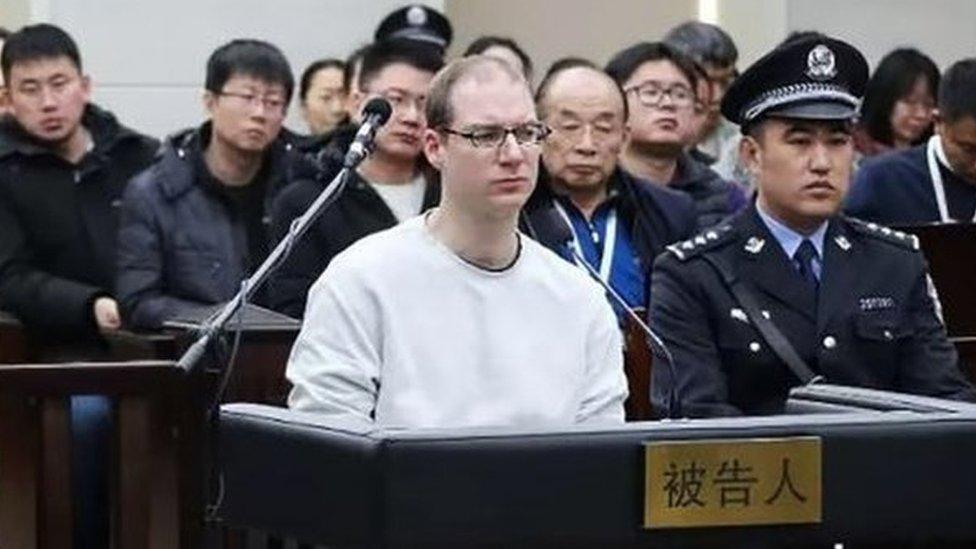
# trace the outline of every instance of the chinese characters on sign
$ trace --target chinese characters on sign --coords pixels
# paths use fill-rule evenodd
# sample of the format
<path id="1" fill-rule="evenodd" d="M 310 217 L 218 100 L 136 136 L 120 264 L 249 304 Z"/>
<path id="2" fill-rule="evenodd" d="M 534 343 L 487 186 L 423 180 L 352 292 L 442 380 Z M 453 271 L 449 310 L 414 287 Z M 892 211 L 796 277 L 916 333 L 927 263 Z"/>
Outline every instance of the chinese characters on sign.
<path id="1" fill-rule="evenodd" d="M 646 444 L 645 513 L 645 527 L 651 528 L 760 524 L 816 523 L 821 521 L 821 454 L 820 439 L 813 437 L 801 438 L 663 442 Z"/>

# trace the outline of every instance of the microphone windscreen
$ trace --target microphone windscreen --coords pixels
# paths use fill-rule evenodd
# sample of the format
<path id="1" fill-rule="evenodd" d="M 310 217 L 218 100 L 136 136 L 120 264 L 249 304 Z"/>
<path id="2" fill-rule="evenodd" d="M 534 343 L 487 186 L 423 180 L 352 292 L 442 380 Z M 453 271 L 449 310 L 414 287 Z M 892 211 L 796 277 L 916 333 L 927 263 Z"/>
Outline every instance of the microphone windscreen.
<path id="1" fill-rule="evenodd" d="M 376 97 L 367 102 L 362 111 L 362 116 L 364 119 L 368 117 L 375 117 L 377 126 L 381 126 L 387 122 L 392 113 L 392 107 L 388 100 L 380 97 Z"/>

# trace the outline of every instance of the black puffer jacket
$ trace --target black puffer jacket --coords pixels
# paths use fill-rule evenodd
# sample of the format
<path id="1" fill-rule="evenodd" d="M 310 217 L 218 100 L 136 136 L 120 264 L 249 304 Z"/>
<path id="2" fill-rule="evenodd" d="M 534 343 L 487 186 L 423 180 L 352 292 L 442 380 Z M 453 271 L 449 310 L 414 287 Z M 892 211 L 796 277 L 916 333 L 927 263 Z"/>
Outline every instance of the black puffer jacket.
<path id="1" fill-rule="evenodd" d="M 271 278 L 269 286 L 269 302 L 272 308 L 295 318 L 303 317 L 308 290 L 336 255 L 364 236 L 390 228 L 398 224 L 395 215 L 371 186 L 354 172 L 345 190 L 331 206 L 320 216 L 292 249 L 288 258 Z M 319 156 L 322 167 L 319 174 L 297 181 L 282 192 L 275 201 L 272 210 L 272 235 L 277 243 L 288 231 L 292 220 L 301 215 L 342 168 L 342 159 L 358 128 L 350 125 L 335 130 L 329 137 Z M 439 179 L 434 171 L 425 164 L 420 169 L 428 180 L 423 202 L 423 210 L 436 205 L 440 197 Z"/>
<path id="2" fill-rule="evenodd" d="M 675 178 L 667 185 L 673 189 L 687 193 L 694 201 L 698 229 L 702 230 L 715 225 L 724 219 L 741 210 L 748 204 L 748 199 L 740 186 L 725 180 L 712 169 L 686 153 L 679 157 Z"/>
<path id="3" fill-rule="evenodd" d="M 120 125 L 112 114 L 90 104 L 83 113 L 82 124 L 93 135 L 93 148 L 75 165 L 52 153 L 49 148 L 32 140 L 10 116 L 0 121 L 0 307 L 14 314 L 30 328 L 52 336 L 97 337 L 91 303 L 99 296 L 110 295 L 113 284 L 119 204 L 125 185 L 130 178 L 150 164 L 158 146 L 157 141 Z"/>
<path id="4" fill-rule="evenodd" d="M 241 281 L 249 274 L 246 254 L 247 230 L 245 222 L 233 215 L 226 199 L 205 182 L 209 179 L 202 159 L 203 144 L 209 141 L 210 123 L 196 129 L 186 130 L 169 137 L 158 160 L 148 169 L 133 179 L 124 196 L 119 242 L 117 290 L 126 324 L 134 328 L 157 329 L 166 321 L 201 308 L 228 300 L 238 291 Z M 264 211 L 268 211 L 273 198 L 288 182 L 299 159 L 293 150 L 289 134 L 282 134 L 272 143 L 261 172 L 265 174 Z M 270 222 L 265 214 L 265 226 Z"/>

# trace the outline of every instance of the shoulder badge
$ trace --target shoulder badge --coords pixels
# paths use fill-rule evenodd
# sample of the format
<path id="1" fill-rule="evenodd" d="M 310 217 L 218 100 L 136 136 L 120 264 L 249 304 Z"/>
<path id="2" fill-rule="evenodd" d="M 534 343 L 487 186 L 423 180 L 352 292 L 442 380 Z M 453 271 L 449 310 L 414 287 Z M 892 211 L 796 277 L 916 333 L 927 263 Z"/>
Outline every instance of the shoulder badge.
<path id="1" fill-rule="evenodd" d="M 860 233 L 898 246 L 907 249 L 919 252 L 920 246 L 917 236 L 893 229 L 874 223 L 848 217 L 845 219 L 849 222 L 850 226 Z"/>
<path id="2" fill-rule="evenodd" d="M 701 233 L 690 239 L 670 245 L 666 249 L 682 261 L 685 261 L 706 251 L 718 247 L 731 241 L 734 233 L 731 225 L 726 224 L 709 229 Z"/>

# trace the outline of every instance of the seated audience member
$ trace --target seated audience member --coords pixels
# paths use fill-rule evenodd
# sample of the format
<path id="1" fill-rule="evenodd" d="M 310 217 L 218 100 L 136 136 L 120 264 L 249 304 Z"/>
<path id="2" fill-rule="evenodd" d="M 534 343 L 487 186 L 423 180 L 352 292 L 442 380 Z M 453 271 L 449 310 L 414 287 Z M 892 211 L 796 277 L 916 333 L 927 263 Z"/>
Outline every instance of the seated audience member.
<path id="1" fill-rule="evenodd" d="M 302 115 L 308 127 L 311 136 L 319 136 L 330 132 L 347 121 L 346 100 L 346 89 L 344 85 L 345 64 L 337 59 L 323 59 L 314 62 L 306 68 L 300 79 L 299 94 Z"/>
<path id="2" fill-rule="evenodd" d="M 383 96 L 394 106 L 391 118 L 377 133 L 374 152 L 357 169 L 340 197 L 315 222 L 292 249 L 290 256 L 273 275 L 269 287 L 271 305 L 275 309 L 296 318 L 303 317 L 308 290 L 335 255 L 363 236 L 391 227 L 436 204 L 439 196 L 439 188 L 422 157 L 422 139 L 426 124 L 424 109 L 428 85 L 435 72 L 443 66 L 443 59 L 437 51 L 427 45 L 404 41 L 389 41 L 375 44 L 364 53 L 358 89 L 351 92 L 358 109 L 372 97 Z M 300 180 L 283 191 L 275 201 L 272 211 L 272 229 L 275 240 L 280 240 L 288 231 L 293 220 L 304 212 L 342 167 L 342 160 L 358 128 L 351 125 L 334 132 L 321 155 L 326 164 L 320 177 Z"/>
<path id="3" fill-rule="evenodd" d="M 971 222 L 976 219 L 976 59 L 968 59 L 956 63 L 947 70 L 941 81 L 938 97 L 938 109 L 935 114 L 935 134 L 923 144 L 901 151 L 885 154 L 866 160 L 856 174 L 846 209 L 847 214 L 866 220 L 888 224 L 903 224 L 958 221 Z"/>
<path id="4" fill-rule="evenodd" d="M 98 331 L 119 329 L 120 319 L 113 289 L 119 202 L 128 179 L 151 163 L 159 143 L 120 125 L 113 115 L 90 102 L 91 80 L 83 73 L 77 44 L 60 28 L 46 24 L 28 26 L 11 35 L 2 51 L 2 69 L 9 112 L 0 122 L 0 306 L 47 338 L 99 342 Z"/>
<path id="5" fill-rule="evenodd" d="M 860 118 L 854 132 L 856 151 L 865 158 L 894 149 L 905 149 L 924 143 L 932 134 L 934 109 L 940 81 L 939 69 L 931 59 L 915 49 L 905 48 L 892 51 L 883 58 L 868 81 L 860 111 Z"/>
<path id="6" fill-rule="evenodd" d="M 475 55 L 485 55 L 498 58 L 508 63 L 525 77 L 526 81 L 531 85 L 533 76 L 533 65 L 530 57 L 513 39 L 494 36 L 482 36 L 473 41 L 463 53 L 464 57 Z"/>
<path id="7" fill-rule="evenodd" d="M 658 408 L 675 393 L 683 416 L 707 416 L 781 413 L 790 388 L 822 375 L 827 382 L 965 400 L 976 396 L 960 370 L 958 357 L 940 321 L 922 253 L 913 237 L 839 215 L 853 162 L 852 123 L 868 74 L 867 62 L 855 48 L 839 40 L 814 37 L 783 44 L 759 60 L 732 85 L 722 103 L 723 114 L 744 129 L 740 155 L 757 180 L 757 199 L 752 206 L 693 240 L 673 245 L 657 260 L 652 277 L 651 324 L 656 327 L 674 357 L 674 379 L 665 368 L 652 372 L 652 401 Z"/>
<path id="8" fill-rule="evenodd" d="M 690 237 L 696 228 L 692 200 L 685 194 L 638 180 L 617 167 L 617 159 L 626 137 L 626 98 L 617 83 L 589 62 L 570 59 L 571 63 L 557 62 L 543 80 L 535 97 L 540 118 L 552 131 L 542 148 L 539 182 L 524 211 L 524 231 L 574 264 L 577 258 L 566 248 L 571 245 L 632 307 L 646 308 L 649 273 L 654 259 L 668 244 Z M 567 243 L 549 226 L 554 223 L 565 224 L 572 229 L 572 240 Z M 618 310 L 621 318 L 626 311 Z"/>
<path id="9" fill-rule="evenodd" d="M 632 175 L 655 184 L 667 186 L 689 194 L 695 203 L 698 228 L 710 227 L 746 205 L 746 197 L 741 188 L 723 179 L 708 167 L 692 158 L 685 150 L 696 97 L 697 78 L 693 63 L 677 50 L 663 43 L 641 43 L 619 52 L 607 63 L 606 72 L 624 89 L 628 100 L 630 137 L 620 157 L 620 165 Z"/>
<path id="10" fill-rule="evenodd" d="M 0 307 L 13 313 L 37 336 L 49 361 L 105 359 L 104 343 L 99 334 L 120 328 L 118 306 L 112 292 L 118 221 L 117 205 L 128 179 L 151 162 L 159 143 L 120 125 L 113 115 L 90 102 L 91 79 L 83 73 L 79 49 L 68 33 L 47 23 L 24 27 L 9 37 L 0 56 L 0 66 L 6 86 L 3 93 L 10 112 L 0 122 Z M 77 547 L 108 547 L 108 470 L 111 453 L 111 401 L 99 395 L 77 395 L 70 398 L 73 486 L 73 544 Z"/>
<path id="11" fill-rule="evenodd" d="M 405 40 L 433 47 L 443 57 L 453 38 L 453 31 L 451 23 L 443 14 L 432 8 L 417 3 L 399 8 L 386 16 L 379 24 L 374 34 L 374 42 L 397 41 Z"/>
<path id="12" fill-rule="evenodd" d="M 501 60 L 475 55 L 453 63 L 436 76 L 430 90 L 424 148 L 430 163 L 441 172 L 443 199 L 439 207 L 386 231 L 364 238 L 336 257 L 311 290 L 307 313 L 286 370 L 293 387 L 288 404 L 294 408 L 389 427 L 444 427 L 485 425 L 563 425 L 585 422 L 622 422 L 626 391 L 620 333 L 601 289 L 579 270 L 516 230 L 519 211 L 534 188 L 539 158 L 539 146 L 548 131 L 537 119 L 530 92 L 522 76 Z"/>
<path id="13" fill-rule="evenodd" d="M 157 329 L 166 321 L 233 298 L 243 281 L 264 259 L 269 251 L 268 212 L 272 198 L 288 182 L 289 166 L 296 158 L 281 131 L 294 82 L 287 60 L 276 47 L 263 41 L 241 39 L 230 42 L 216 49 L 208 60 L 203 103 L 210 117 L 203 125 L 174 134 L 165 144 L 161 158 L 132 181 L 125 194 L 120 232 L 117 287 L 127 324 L 137 328 Z"/>
<path id="14" fill-rule="evenodd" d="M 718 26 L 698 21 L 689 21 L 672 28 L 665 36 L 663 41 L 691 58 L 705 72 L 703 86 L 708 94 L 699 94 L 699 99 L 703 100 L 701 121 L 690 141 L 692 156 L 707 165 L 724 179 L 734 182 L 744 187 L 747 191 L 751 190 L 751 182 L 739 160 L 738 146 L 741 135 L 739 128 L 721 115 L 720 105 L 726 91 L 737 75 L 738 50 L 730 36 Z"/>

